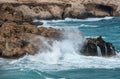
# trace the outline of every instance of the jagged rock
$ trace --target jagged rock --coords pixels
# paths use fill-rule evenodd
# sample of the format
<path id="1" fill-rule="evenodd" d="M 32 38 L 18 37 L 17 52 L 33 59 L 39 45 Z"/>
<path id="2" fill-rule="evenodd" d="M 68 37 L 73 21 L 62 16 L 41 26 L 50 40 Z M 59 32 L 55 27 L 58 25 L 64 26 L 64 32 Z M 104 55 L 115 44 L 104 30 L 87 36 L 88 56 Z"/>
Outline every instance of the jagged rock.
<path id="1" fill-rule="evenodd" d="M 106 56 L 104 57 L 112 56 L 116 55 L 116 51 L 114 46 L 112 45 L 113 44 L 105 41 L 104 41 L 102 37 L 101 36 L 97 38 L 87 38 L 87 41 L 83 47 L 83 50 L 82 48 L 81 52 L 83 55 L 92 56 Z"/>
<path id="2" fill-rule="evenodd" d="M 9 1 L 0 1 L 1 2 L 0 5 L 1 9 L 0 7 L 1 12 L 0 13 L 2 17 L 3 15 L 6 16 L 1 19 L 5 20 L 20 21 L 21 19 L 19 18 L 23 18 L 23 22 L 25 19 L 25 21 L 30 22 L 33 17 L 37 16 L 41 19 L 63 19 L 67 17 L 74 18 L 79 18 L 96 17 L 113 16 L 120 16 L 120 1 L 118 0 L 103 0 L 105 1 L 101 0 L 53 0 L 55 1 L 51 0 L 52 1 L 47 0 L 43 1 L 44 0 L 35 0 L 31 1 L 27 0 L 19 1 L 15 1 L 15 2 L 13 0 Z M 4 10 L 5 12 L 5 13 L 3 12 Z M 13 19 L 17 18 L 16 19 L 16 20 Z M 14 14 L 14 18 L 13 16 Z"/>
<path id="3" fill-rule="evenodd" d="M 24 22 L 28 22 L 34 25 L 43 25 L 43 23 L 41 22 L 37 23 L 39 22 L 33 22 L 31 14 L 29 17 L 28 15 L 24 16 L 25 15 L 21 12 L 23 11 L 19 11 L 15 9 L 14 5 L 7 3 L 3 3 L 5 4 L 0 4 L 0 25 L 4 22 L 15 22 L 19 24 L 23 23 Z M 27 12 L 28 12 L 28 11 L 27 10 Z"/>
<path id="4" fill-rule="evenodd" d="M 12 58 L 18 58 L 25 55 L 26 54 L 36 54 L 39 49 L 37 48 L 41 45 L 43 45 L 41 41 L 38 41 L 41 43 L 35 42 L 34 42 L 31 40 L 37 37 L 42 36 L 49 39 L 57 40 L 61 37 L 59 36 L 63 33 L 61 31 L 53 28 L 49 28 L 41 27 L 38 28 L 35 26 L 25 22 L 21 24 L 20 25 L 14 22 L 6 22 L 2 24 L 0 28 L 0 55 L 1 57 Z"/>
<path id="5" fill-rule="evenodd" d="M 24 18 L 24 20 L 26 20 L 30 21 L 32 17 L 38 16 L 42 19 L 63 19 L 67 17 L 75 18 L 79 18 L 96 17 L 113 16 L 119 16 L 120 14 L 120 1 L 118 0 L 87 0 L 56 0 L 52 1 L 54 0 L 49 1 L 49 0 L 42 1 L 44 0 L 35 0 L 31 1 L 27 0 L 17 1 L 12 0 L 10 1 L 0 1 L 1 2 L 0 4 L 1 8 L 1 12 L 0 12 L 2 15 L 0 16 L 4 15 L 7 16 L 2 19 L 7 20 L 14 20 L 15 16 L 13 18 L 13 15 L 16 15 L 16 21 L 19 20 L 17 21 L 21 20 L 18 18 Z M 2 13 L 2 9 L 3 11 L 7 10 L 9 12 L 4 13 L 2 14 Z M 14 13 L 16 11 L 19 13 Z M 22 17 L 21 15 L 22 13 Z"/>
<path id="6" fill-rule="evenodd" d="M 65 8 L 69 7 L 70 5 L 71 4 L 57 3 L 50 3 L 45 2 L 41 3 L 34 3 L 29 5 L 29 3 L 21 5 L 19 5 L 16 7 L 14 8 L 18 11 L 21 11 L 24 16 L 34 17 L 37 16 L 42 19 L 62 19 L 63 17 Z"/>
<path id="7" fill-rule="evenodd" d="M 35 42 L 34 43 L 32 39 L 38 36 L 41 36 L 45 38 L 49 39 L 48 43 L 52 44 L 53 41 L 50 40 L 60 40 L 62 37 L 62 30 L 52 28 L 38 27 L 35 26 L 39 24 L 41 25 L 43 23 L 37 23 L 39 22 L 33 23 L 32 22 L 34 17 L 39 17 L 39 19 L 63 19 L 67 17 L 78 18 L 84 18 L 96 16 L 98 17 L 107 16 L 119 16 L 120 14 L 120 4 L 119 0 L 114 1 L 106 0 L 61 0 L 31 0 L 33 1 L 27 0 L 15 0 L 17 1 L 11 0 L 7 1 L 3 0 L 0 0 L 0 56 L 2 57 L 13 58 L 17 58 L 25 55 L 26 54 L 36 54 L 38 50 L 37 46 L 38 47 L 40 45 L 43 47 L 41 48 L 46 48 L 41 41 L 41 40 Z M 84 47 L 81 51 L 82 54 L 90 56 L 100 56 L 100 51 L 103 57 L 104 56 L 111 56 L 116 55 L 114 46 L 111 43 L 107 42 L 106 42 L 100 37 L 96 39 L 94 38 L 90 38 L 86 39 L 88 40 Z M 98 53 L 99 50 L 99 55 Z"/>
<path id="8" fill-rule="evenodd" d="M 23 20 L 22 13 L 19 11 L 15 11 L 13 6 L 10 4 L 6 4 L 8 3 L 0 5 L 0 20 L 5 21 L 9 21 L 13 22 L 11 21 L 18 22 L 19 22 Z"/>

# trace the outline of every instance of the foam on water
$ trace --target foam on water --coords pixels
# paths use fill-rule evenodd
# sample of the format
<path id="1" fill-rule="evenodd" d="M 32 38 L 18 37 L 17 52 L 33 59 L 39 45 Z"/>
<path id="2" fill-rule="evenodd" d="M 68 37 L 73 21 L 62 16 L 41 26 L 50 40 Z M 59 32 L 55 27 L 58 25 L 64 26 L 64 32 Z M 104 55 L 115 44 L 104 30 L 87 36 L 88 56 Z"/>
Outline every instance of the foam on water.
<path id="1" fill-rule="evenodd" d="M 91 25 L 81 24 L 80 27 L 90 27 L 95 28 L 99 26 L 97 25 Z"/>
<path id="2" fill-rule="evenodd" d="M 97 46 L 97 50 L 98 56 L 99 56 L 103 57 L 102 56 L 101 50 L 99 46 Z"/>
<path id="3" fill-rule="evenodd" d="M 67 18 L 64 20 L 49 20 L 46 22 L 64 22 L 67 21 L 65 22 L 73 21 L 78 22 L 76 21 L 87 22 L 98 21 L 103 20 L 107 20 L 115 18 L 113 17 L 105 17 L 101 18 L 91 18 L 81 19 L 77 19 Z M 42 22 L 45 22 L 45 20 L 42 20 Z"/>
<path id="4" fill-rule="evenodd" d="M 117 56 L 105 58 L 106 57 L 100 57 L 86 56 L 80 55 L 79 49 L 81 48 L 83 43 L 85 40 L 81 33 L 77 30 L 75 30 L 79 28 L 77 27 L 61 27 L 66 29 L 64 34 L 65 38 L 64 40 L 60 41 L 54 41 L 51 47 L 51 45 L 50 45 L 46 42 L 43 40 L 47 40 L 46 38 L 36 37 L 39 38 L 39 39 L 44 41 L 42 42 L 46 45 L 49 50 L 44 51 L 41 53 L 39 52 L 38 54 L 31 56 L 32 55 L 27 55 L 22 58 L 15 60 L 9 60 L 0 58 L 0 68 L 3 69 L 9 70 L 14 69 L 20 69 L 22 71 L 29 69 L 27 70 L 32 70 L 49 71 L 56 71 L 72 69 L 87 68 L 103 68 L 107 69 L 116 68 L 120 68 L 120 52 Z M 104 18 L 89 18 L 84 20 L 72 19 L 66 18 L 68 19 L 62 20 L 55 20 L 52 22 L 72 21 L 96 21 L 112 19 L 114 17 L 106 17 Z M 92 26 L 85 24 L 81 24 L 81 27 L 94 27 L 96 28 L 98 26 Z M 45 25 L 43 26 L 49 27 L 50 25 L 46 23 L 52 21 L 43 21 Z M 50 79 L 50 77 L 46 77 L 46 79 Z M 90 35 L 89 37 L 91 37 Z M 104 38 L 106 38 L 105 36 Z"/>
<path id="5" fill-rule="evenodd" d="M 77 23 L 82 22 L 92 22 L 104 20 L 109 20 L 115 18 L 113 17 L 104 17 L 102 18 L 93 18 L 79 19 L 75 19 L 67 18 L 64 20 L 37 20 L 38 21 L 43 22 L 44 26 L 47 27 L 51 27 L 51 23 L 54 24 L 55 23 L 54 27 L 58 27 L 56 23 L 60 23 L 61 25 L 61 22 L 63 26 L 65 22 L 66 23 L 71 22 L 69 23 L 74 22 L 76 23 L 77 21 Z M 82 23 L 82 24 L 79 25 L 81 26 L 71 26 L 70 24 L 70 27 L 88 27 L 95 28 L 100 26 L 96 25 L 91 25 Z M 65 26 L 64 25 L 64 27 L 65 27 Z M 36 20 L 35 20 L 35 21 L 36 21 Z"/>
<path id="6" fill-rule="evenodd" d="M 114 18 L 112 17 L 104 17 L 102 18 L 93 18 L 81 19 L 77 20 L 79 19 L 75 19 L 67 18 L 64 20 L 68 21 L 94 21 L 107 20 Z"/>
<path id="7" fill-rule="evenodd" d="M 61 41 L 54 41 L 51 47 L 48 43 L 44 42 L 45 39 L 46 41 L 46 38 L 37 37 L 41 40 L 43 40 L 43 42 L 46 45 L 48 49 L 50 49 L 51 50 L 42 51 L 42 53 L 40 52 L 37 54 L 33 56 L 31 56 L 27 55 L 22 58 L 21 58 L 17 60 L 11 60 L 1 59 L 0 64 L 1 68 L 4 69 L 18 69 L 22 70 L 29 69 L 35 69 L 43 71 L 64 70 L 70 69 L 87 68 L 116 68 L 120 68 L 120 54 L 116 55 L 118 56 L 106 58 L 102 57 L 84 56 L 80 55 L 80 53 L 79 51 L 85 41 L 85 39 L 79 31 L 75 29 L 66 29 L 64 35 L 65 39 Z"/>
<path id="8" fill-rule="evenodd" d="M 56 70 L 54 71 L 66 70 L 71 69 L 86 68 L 103 68 L 107 69 L 120 68 L 120 55 L 119 55 L 116 57 L 106 58 L 100 57 L 84 56 L 76 54 L 70 54 L 68 53 L 63 56 L 63 59 L 57 58 L 57 57 L 61 57 L 59 56 L 56 57 L 56 54 L 54 52 L 52 56 L 49 54 L 38 54 L 34 56 L 26 56 L 22 58 L 17 60 L 18 61 L 14 60 L 10 61 L 9 62 L 6 66 L 1 67 L 1 68 L 9 70 L 12 69 L 19 69 L 23 70 L 30 69 L 28 70 L 32 69 L 30 70 L 36 69 L 42 71 L 52 71 Z M 3 64 L 7 61 L 3 62 L 1 63 Z M 53 57 L 52 59 L 50 58 Z M 51 60 L 48 60 L 49 59 Z"/>

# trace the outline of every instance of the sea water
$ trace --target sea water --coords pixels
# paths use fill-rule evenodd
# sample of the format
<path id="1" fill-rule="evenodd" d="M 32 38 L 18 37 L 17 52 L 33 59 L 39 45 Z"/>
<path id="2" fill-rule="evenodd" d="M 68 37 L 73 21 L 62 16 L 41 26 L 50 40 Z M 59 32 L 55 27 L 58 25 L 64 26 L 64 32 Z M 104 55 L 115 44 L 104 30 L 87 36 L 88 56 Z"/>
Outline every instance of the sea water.
<path id="1" fill-rule="evenodd" d="M 54 41 L 53 45 L 51 46 L 44 41 L 48 41 L 47 40 L 46 38 L 37 37 L 38 39 L 43 40 L 43 42 L 49 50 L 44 51 L 33 56 L 31 56 L 27 55 L 22 58 L 14 60 L 11 60 L 0 58 L 0 79 L 120 79 L 120 55 L 118 52 L 118 55 L 113 57 L 104 57 L 98 56 L 100 57 L 94 56 L 86 56 L 80 55 L 79 49 L 80 49 L 85 41 L 86 41 L 85 38 L 90 37 L 94 37 L 103 36 L 104 39 L 109 42 L 113 43 L 113 45 L 117 48 L 115 49 L 119 52 L 120 48 L 120 17 L 106 17 L 102 18 L 97 18 L 77 19 L 73 19 L 67 18 L 64 20 L 55 20 L 41 21 L 44 22 L 45 27 L 52 27 L 60 29 L 64 28 L 66 30 L 65 31 L 64 35 L 65 39 L 61 41 Z"/>

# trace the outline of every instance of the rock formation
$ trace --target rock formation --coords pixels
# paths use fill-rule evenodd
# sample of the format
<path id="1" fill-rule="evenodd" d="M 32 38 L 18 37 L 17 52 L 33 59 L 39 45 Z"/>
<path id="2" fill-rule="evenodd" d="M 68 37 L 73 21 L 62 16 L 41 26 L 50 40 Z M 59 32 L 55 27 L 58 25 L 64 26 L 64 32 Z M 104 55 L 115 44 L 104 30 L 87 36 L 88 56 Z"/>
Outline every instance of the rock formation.
<path id="1" fill-rule="evenodd" d="M 18 12 L 20 13 L 18 14 L 23 14 L 24 19 L 28 19 L 29 17 L 29 19 L 34 17 L 37 16 L 41 19 L 63 19 L 67 17 L 74 18 L 79 18 L 96 17 L 113 16 L 119 16 L 120 14 L 120 1 L 118 0 L 31 0 L 33 1 L 29 0 L 14 0 L 6 1 L 0 0 L 0 6 L 4 6 L 2 7 L 5 8 L 7 6 L 11 7 L 13 12 L 14 10 Z M 12 15 L 7 15 L 10 17 L 12 17 Z M 15 18 L 15 17 L 11 19 L 11 20 Z M 5 15 L 8 13 L 4 14 Z M 18 18 L 17 16 L 16 19 Z M 9 17 L 8 19 L 10 19 Z"/>
<path id="2" fill-rule="evenodd" d="M 36 26 L 32 25 L 31 25 L 28 23 L 23 23 L 19 25 L 14 22 L 6 22 L 2 24 L 0 28 L 0 56 L 3 57 L 12 58 L 16 58 L 22 56 L 26 54 L 33 54 L 37 53 L 37 49 L 38 51 L 37 47 L 40 45 L 36 45 L 34 44 L 38 44 L 38 42 L 42 45 L 42 41 L 41 43 L 40 39 L 37 43 L 37 41 L 33 43 L 34 42 L 31 42 L 32 39 L 38 36 L 42 36 L 47 38 L 52 39 L 58 40 L 60 38 L 60 34 L 61 35 L 59 30 L 55 29 L 50 27 L 50 28 L 41 27 L 37 28 Z"/>
<path id="3" fill-rule="evenodd" d="M 63 30 L 56 29 L 51 27 L 50 28 L 40 27 L 38 29 L 37 25 L 41 25 L 44 23 L 38 22 L 34 22 L 33 20 L 34 18 L 45 19 L 63 19 L 67 17 L 76 18 L 84 18 L 96 16 L 98 17 L 107 16 L 119 16 L 120 14 L 119 2 L 117 3 L 114 2 L 118 1 L 118 0 L 110 2 L 111 1 L 93 0 L 48 0 L 11 0 L 7 1 L 3 0 L 0 0 L 0 57 L 13 58 L 17 58 L 25 55 L 26 54 L 36 54 L 38 50 L 40 51 L 41 50 L 42 52 L 42 49 L 37 49 L 39 45 L 43 47 L 40 48 L 46 48 L 43 44 L 41 40 L 32 40 L 31 42 L 31 39 L 41 36 L 49 39 L 47 42 L 49 42 L 51 45 L 53 41 L 50 40 L 60 40 L 62 38 L 63 34 L 62 35 Z M 89 38 L 87 39 L 88 41 L 84 46 L 81 52 L 83 55 L 98 56 L 111 56 L 116 55 L 115 50 L 115 49 L 111 43 L 107 42 L 106 42 L 100 37 L 96 39 Z"/>
<path id="4" fill-rule="evenodd" d="M 114 46 L 110 43 L 109 42 L 105 42 L 101 36 L 97 38 L 87 38 L 87 42 L 86 43 L 83 47 L 83 50 L 82 48 L 81 52 L 83 55 L 92 56 L 104 56 L 105 57 L 112 56 L 116 55 L 116 51 Z"/>
<path id="5" fill-rule="evenodd" d="M 0 55 L 1 57 L 12 58 L 17 58 L 25 55 L 26 54 L 33 54 L 37 53 L 39 44 L 42 46 L 42 41 L 37 41 L 37 43 L 36 43 L 30 40 L 34 39 L 33 38 L 41 36 L 47 38 L 45 39 L 49 38 L 50 39 L 49 42 L 52 38 L 52 40 L 59 40 L 62 35 L 62 33 L 59 29 L 55 29 L 51 27 L 50 28 L 40 27 L 38 29 L 37 25 L 41 25 L 44 23 L 38 22 L 33 21 L 33 17 L 36 18 L 36 16 L 30 17 L 32 16 L 27 16 L 27 15 L 25 16 L 22 12 L 15 9 L 14 6 L 16 6 L 20 4 L 13 5 L 9 3 L 4 3 L 6 4 L 1 4 L 0 7 Z"/>

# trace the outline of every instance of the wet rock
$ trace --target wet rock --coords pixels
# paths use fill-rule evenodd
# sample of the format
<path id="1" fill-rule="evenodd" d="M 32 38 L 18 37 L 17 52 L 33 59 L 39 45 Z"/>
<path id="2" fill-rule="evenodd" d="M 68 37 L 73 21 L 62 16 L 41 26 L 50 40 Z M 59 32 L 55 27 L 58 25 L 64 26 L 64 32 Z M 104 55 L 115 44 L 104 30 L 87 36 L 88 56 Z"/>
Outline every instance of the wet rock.
<path id="1" fill-rule="evenodd" d="M 83 55 L 92 56 L 103 56 L 107 57 L 116 55 L 116 51 L 114 46 L 112 45 L 113 44 L 105 41 L 104 41 L 102 37 L 101 36 L 97 38 L 87 38 L 87 41 L 83 47 L 83 50 L 82 48 L 81 52 Z"/>
<path id="2" fill-rule="evenodd" d="M 31 24 L 36 26 L 43 25 L 43 23 L 38 21 L 34 22 L 36 21 L 32 22 L 31 23 Z"/>

